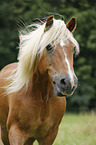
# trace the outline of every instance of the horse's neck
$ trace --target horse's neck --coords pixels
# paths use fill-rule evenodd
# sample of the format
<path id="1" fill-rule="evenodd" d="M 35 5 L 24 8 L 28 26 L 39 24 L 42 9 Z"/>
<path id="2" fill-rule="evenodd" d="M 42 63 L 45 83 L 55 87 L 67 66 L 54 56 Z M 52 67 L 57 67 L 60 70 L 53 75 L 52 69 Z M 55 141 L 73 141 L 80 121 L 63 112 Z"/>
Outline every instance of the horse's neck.
<path id="1" fill-rule="evenodd" d="M 46 101 L 50 98 L 48 97 L 51 97 L 52 91 L 52 82 L 49 76 L 48 77 L 48 72 L 43 73 L 45 74 L 41 74 L 38 72 L 36 72 L 32 74 L 31 80 L 29 85 L 30 87 L 31 92 L 32 90 L 32 94 L 34 91 L 34 95 L 38 98 L 38 97 L 42 97 L 40 98 L 44 101 Z"/>

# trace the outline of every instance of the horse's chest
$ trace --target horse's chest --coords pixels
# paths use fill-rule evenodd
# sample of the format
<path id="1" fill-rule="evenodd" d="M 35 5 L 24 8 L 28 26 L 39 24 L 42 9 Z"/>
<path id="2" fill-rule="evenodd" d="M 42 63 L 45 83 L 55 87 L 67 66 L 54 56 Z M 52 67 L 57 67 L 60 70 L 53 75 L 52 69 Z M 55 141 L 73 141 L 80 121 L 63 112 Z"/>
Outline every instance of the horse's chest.
<path id="1" fill-rule="evenodd" d="M 46 135 L 51 129 L 54 125 L 54 122 L 53 121 L 50 117 L 45 120 L 40 122 L 40 123 L 37 129 L 36 130 L 36 136 L 39 137 L 37 136 L 41 137 L 40 136 L 42 137 Z"/>
<path id="2" fill-rule="evenodd" d="M 40 113 L 38 126 L 36 130 L 36 134 L 40 136 L 40 135 L 43 136 L 46 134 L 44 133 L 48 133 L 48 132 L 56 127 L 58 127 L 63 115 L 64 115 L 65 110 L 65 106 L 62 106 L 63 104 L 55 102 L 49 102 L 49 104 L 46 104 L 41 107 L 41 111 Z"/>
<path id="3" fill-rule="evenodd" d="M 24 129 L 29 132 L 27 133 L 31 135 L 29 136 L 32 136 L 36 138 L 40 137 L 39 136 L 43 137 L 49 132 L 56 127 L 58 127 L 63 115 L 65 111 L 65 106 L 66 102 L 63 98 L 61 101 L 58 99 L 53 99 L 55 98 L 51 99 L 46 103 L 36 102 L 34 101 L 36 103 L 32 104 L 30 103 L 33 102 L 33 101 L 29 101 L 29 103 L 27 99 L 27 102 L 23 108 L 25 110 L 20 109 L 18 110 L 21 110 L 21 114 L 20 112 L 19 114 L 21 118 L 20 123 L 22 128 L 26 128 Z M 28 107 L 26 108 L 27 105 Z M 27 104 L 28 102 L 28 105 Z"/>

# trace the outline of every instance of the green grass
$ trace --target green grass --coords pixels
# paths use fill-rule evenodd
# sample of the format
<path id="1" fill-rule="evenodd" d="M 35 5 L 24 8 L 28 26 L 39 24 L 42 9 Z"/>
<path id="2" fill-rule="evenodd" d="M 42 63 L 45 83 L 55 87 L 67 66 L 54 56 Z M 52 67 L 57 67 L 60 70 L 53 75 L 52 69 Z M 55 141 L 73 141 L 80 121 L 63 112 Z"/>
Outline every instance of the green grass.
<path id="1" fill-rule="evenodd" d="M 60 125 L 58 134 L 56 139 L 53 145 L 96 145 L 96 115 L 87 114 L 83 115 L 85 114 L 76 115 L 78 114 L 65 114 L 65 116 L 64 116 Z M 38 145 L 36 141 L 34 144 L 34 145 Z M 1 142 L 0 144 L 1 145 Z"/>
<path id="2" fill-rule="evenodd" d="M 60 126 L 58 135 L 54 143 L 54 145 L 96 145 L 96 116 L 88 115 L 89 114 L 84 115 L 80 115 L 66 114 L 65 115 L 62 121 Z"/>

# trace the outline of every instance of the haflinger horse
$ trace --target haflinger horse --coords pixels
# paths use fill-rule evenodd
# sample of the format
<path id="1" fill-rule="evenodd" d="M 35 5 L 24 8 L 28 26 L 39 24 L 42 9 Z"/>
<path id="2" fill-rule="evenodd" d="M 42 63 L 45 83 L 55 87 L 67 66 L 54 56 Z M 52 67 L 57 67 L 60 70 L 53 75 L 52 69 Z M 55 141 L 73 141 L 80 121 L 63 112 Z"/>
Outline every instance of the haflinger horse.
<path id="1" fill-rule="evenodd" d="M 66 96 L 72 95 L 75 90 L 77 86 L 77 78 L 74 72 L 73 65 L 73 59 L 74 47 L 76 53 L 79 53 L 79 46 L 72 33 L 76 27 L 76 20 L 73 16 L 66 25 L 63 20 L 56 20 L 53 16 L 49 16 L 45 23 L 31 25 L 29 31 L 20 31 L 20 41 L 19 50 L 18 63 L 13 63 L 6 66 L 0 71 L 0 115 L 1 137 L 2 141 L 4 145 L 32 145 L 36 139 L 40 145 L 52 145 L 56 137 L 58 131 L 59 125 L 64 114 L 66 107 Z"/>

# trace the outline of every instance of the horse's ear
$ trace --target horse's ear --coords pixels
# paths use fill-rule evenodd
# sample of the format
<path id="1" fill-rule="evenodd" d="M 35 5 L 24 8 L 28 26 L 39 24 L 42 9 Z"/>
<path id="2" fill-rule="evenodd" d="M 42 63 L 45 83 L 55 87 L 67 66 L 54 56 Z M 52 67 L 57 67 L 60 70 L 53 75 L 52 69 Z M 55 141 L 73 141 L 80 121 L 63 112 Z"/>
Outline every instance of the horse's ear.
<path id="1" fill-rule="evenodd" d="M 46 21 L 45 26 L 44 32 L 45 32 L 51 28 L 53 24 L 53 20 L 54 16 L 52 15 L 48 17 Z"/>
<path id="2" fill-rule="evenodd" d="M 76 27 L 76 18 L 74 17 L 72 17 L 68 22 L 66 25 L 66 26 L 69 30 L 70 32 L 74 32 L 74 31 Z"/>

